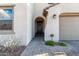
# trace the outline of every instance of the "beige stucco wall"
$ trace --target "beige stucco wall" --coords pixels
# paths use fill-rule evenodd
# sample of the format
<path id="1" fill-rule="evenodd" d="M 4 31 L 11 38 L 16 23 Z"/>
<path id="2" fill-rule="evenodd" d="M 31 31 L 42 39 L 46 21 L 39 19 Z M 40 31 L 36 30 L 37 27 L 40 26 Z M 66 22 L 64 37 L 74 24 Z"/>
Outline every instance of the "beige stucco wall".
<path id="1" fill-rule="evenodd" d="M 16 38 L 17 41 L 17 39 L 20 40 L 20 44 L 24 45 L 25 43 L 26 45 L 27 39 L 28 38 L 25 39 L 27 32 L 27 13 L 26 15 L 27 11 L 27 5 L 23 3 L 24 4 L 20 3 L 18 5 L 17 3 L 14 9 L 14 30 Z"/>
<path id="2" fill-rule="evenodd" d="M 54 36 L 52 40 L 55 41 L 57 41 L 58 43 L 59 39 L 59 15 L 61 11 L 60 7 L 58 6 L 54 6 L 56 7 L 52 7 L 52 9 L 50 9 L 48 14 L 47 23 L 45 29 L 45 38 L 44 36 L 45 40 L 51 40 L 51 39 L 50 35 L 53 34 L 54 34 Z M 53 15 L 56 14 L 56 18 L 54 20 Z"/>

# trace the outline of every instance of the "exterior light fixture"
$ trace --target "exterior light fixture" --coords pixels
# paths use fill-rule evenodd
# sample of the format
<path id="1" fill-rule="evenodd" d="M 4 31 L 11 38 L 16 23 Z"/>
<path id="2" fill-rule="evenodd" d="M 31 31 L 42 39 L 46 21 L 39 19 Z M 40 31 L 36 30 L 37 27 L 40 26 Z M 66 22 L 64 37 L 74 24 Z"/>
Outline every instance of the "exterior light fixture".
<path id="1" fill-rule="evenodd" d="M 53 14 L 53 19 L 56 19 L 56 14 Z"/>

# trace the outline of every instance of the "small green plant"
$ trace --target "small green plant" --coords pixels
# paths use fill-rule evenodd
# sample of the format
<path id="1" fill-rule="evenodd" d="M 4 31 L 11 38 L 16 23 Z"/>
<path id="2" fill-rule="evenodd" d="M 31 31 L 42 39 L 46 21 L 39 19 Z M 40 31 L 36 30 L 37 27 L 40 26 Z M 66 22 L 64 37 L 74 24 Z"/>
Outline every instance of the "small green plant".
<path id="1" fill-rule="evenodd" d="M 50 40 L 49 40 L 45 42 L 45 45 L 52 46 L 58 45 L 61 46 L 65 46 L 67 45 L 63 42 L 57 42 Z"/>
<path id="2" fill-rule="evenodd" d="M 56 45 L 56 42 L 55 42 L 51 40 L 47 41 L 46 40 L 45 45 L 53 46 Z"/>
<path id="3" fill-rule="evenodd" d="M 58 45 L 62 46 L 66 46 L 67 45 L 63 42 L 58 42 Z"/>

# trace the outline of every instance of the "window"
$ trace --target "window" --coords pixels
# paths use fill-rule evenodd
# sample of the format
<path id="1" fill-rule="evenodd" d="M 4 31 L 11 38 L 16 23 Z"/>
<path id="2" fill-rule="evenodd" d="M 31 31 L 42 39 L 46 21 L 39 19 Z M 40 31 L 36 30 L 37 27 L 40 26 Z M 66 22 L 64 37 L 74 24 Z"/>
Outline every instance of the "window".
<path id="1" fill-rule="evenodd" d="M 0 9 L 0 30 L 12 30 L 13 28 L 13 24 L 12 26 L 13 22 L 13 7 L 9 6 L 11 7 L 7 7 L 1 6 Z"/>

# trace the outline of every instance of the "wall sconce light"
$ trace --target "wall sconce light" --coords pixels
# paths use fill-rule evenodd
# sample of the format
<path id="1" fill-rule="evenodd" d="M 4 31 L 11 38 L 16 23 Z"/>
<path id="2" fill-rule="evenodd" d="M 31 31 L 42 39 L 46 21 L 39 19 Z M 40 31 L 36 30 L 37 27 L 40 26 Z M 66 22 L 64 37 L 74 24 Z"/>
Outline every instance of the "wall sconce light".
<path id="1" fill-rule="evenodd" d="M 53 14 L 53 19 L 56 19 L 56 14 Z"/>

